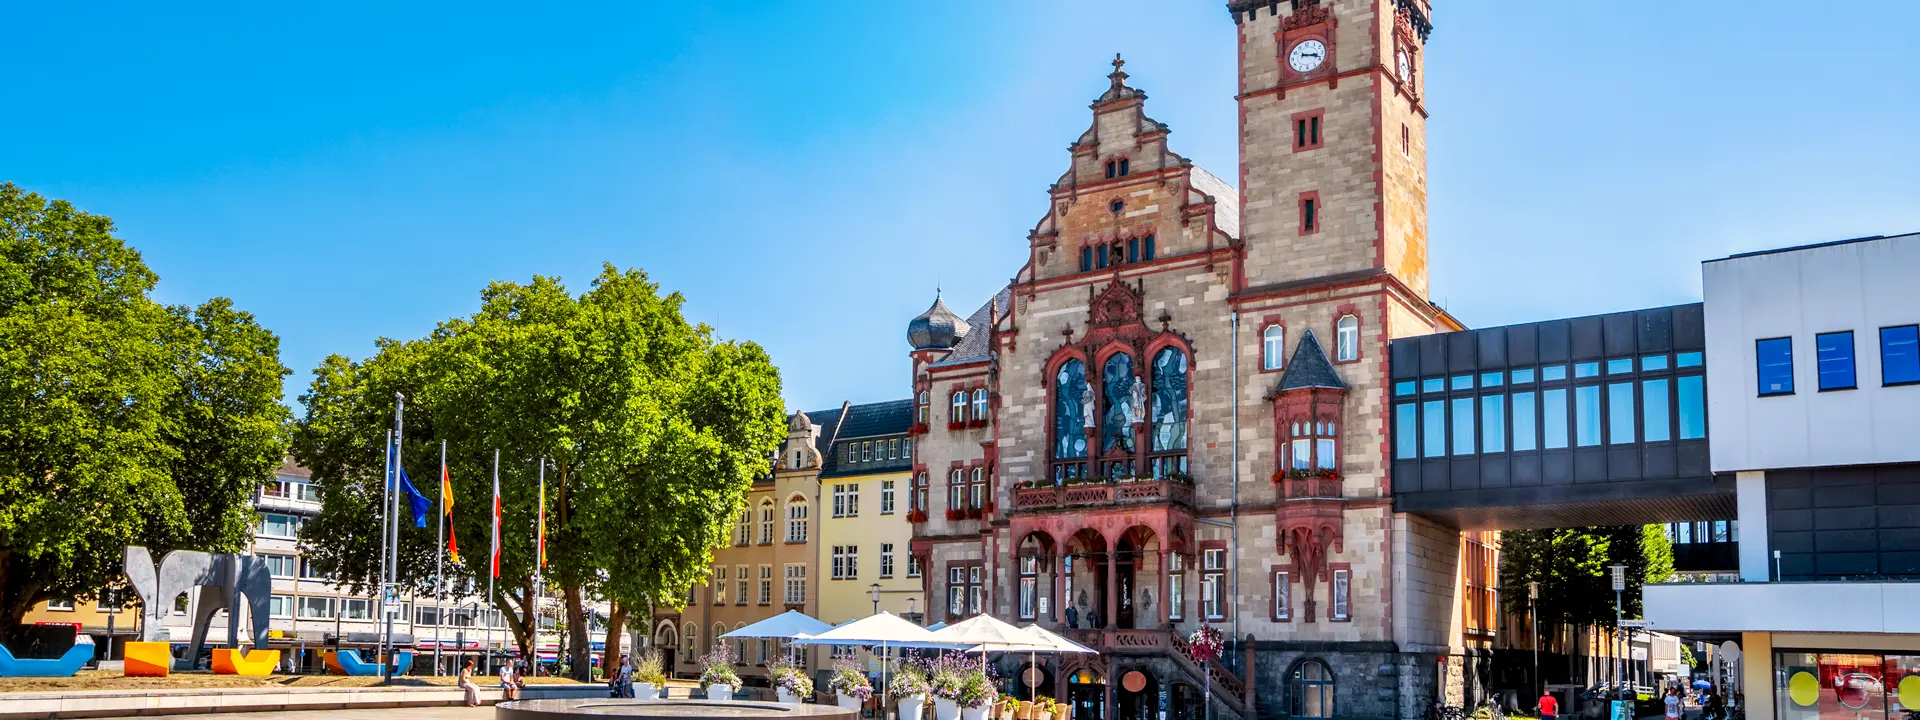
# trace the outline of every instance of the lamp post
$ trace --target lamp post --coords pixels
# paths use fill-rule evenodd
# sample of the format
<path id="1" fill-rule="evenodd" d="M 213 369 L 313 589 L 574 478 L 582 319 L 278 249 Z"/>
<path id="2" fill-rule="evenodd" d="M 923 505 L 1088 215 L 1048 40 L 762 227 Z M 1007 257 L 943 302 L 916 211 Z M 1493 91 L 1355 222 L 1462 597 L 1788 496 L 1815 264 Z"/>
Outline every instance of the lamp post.
<path id="1" fill-rule="evenodd" d="M 1621 644 L 1620 625 L 1622 620 L 1623 606 L 1623 593 L 1626 586 L 1626 567 L 1623 563 L 1610 565 L 1612 585 L 1616 595 L 1616 623 L 1614 635 L 1614 642 L 1616 655 L 1615 670 L 1615 681 L 1616 687 L 1624 676 L 1624 659 Z"/>
<path id="2" fill-rule="evenodd" d="M 917 611 L 917 596 L 909 596 L 907 600 L 909 607 L 908 611 L 905 616 L 907 620 L 919 625 L 920 615 Z"/>
<path id="3" fill-rule="evenodd" d="M 878 615 L 878 605 L 881 595 L 881 585 L 877 583 L 870 584 L 870 595 L 873 605 L 873 614 Z"/>
<path id="4" fill-rule="evenodd" d="M 1529 582 L 1529 616 L 1531 628 L 1533 664 L 1533 684 L 1536 690 L 1544 692 L 1544 687 L 1540 682 L 1538 671 L 1538 629 L 1536 605 L 1539 594 L 1539 585 L 1537 581 Z"/>

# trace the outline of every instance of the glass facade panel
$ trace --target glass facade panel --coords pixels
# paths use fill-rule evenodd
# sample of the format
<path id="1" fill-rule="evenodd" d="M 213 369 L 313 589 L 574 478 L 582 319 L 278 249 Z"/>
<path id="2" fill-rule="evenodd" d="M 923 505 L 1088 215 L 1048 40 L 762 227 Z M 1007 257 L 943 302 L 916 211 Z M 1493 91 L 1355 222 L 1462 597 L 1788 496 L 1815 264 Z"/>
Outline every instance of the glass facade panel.
<path id="1" fill-rule="evenodd" d="M 1663 442 L 1671 439 L 1670 422 L 1669 379 L 1654 379 L 1642 381 L 1643 420 L 1642 425 L 1645 442 Z"/>
<path id="2" fill-rule="evenodd" d="M 1500 372 L 1490 372 L 1481 374 L 1481 386 L 1485 388 L 1498 387 L 1504 385 L 1504 373 Z"/>
<path id="3" fill-rule="evenodd" d="M 1535 392 L 1517 392 L 1512 395 L 1513 436 L 1512 449 L 1516 451 L 1531 451 L 1537 449 Z"/>
<path id="4" fill-rule="evenodd" d="M 1497 394 L 1481 396 L 1481 412 L 1483 452 L 1505 452 L 1505 396 Z"/>
<path id="5" fill-rule="evenodd" d="M 1474 388 L 1474 378 L 1470 374 L 1451 377 L 1451 390 L 1468 390 Z"/>
<path id="6" fill-rule="evenodd" d="M 1442 392 L 1445 390 L 1445 381 L 1440 378 L 1427 378 L 1422 381 L 1422 391 L 1427 393 Z"/>
<path id="7" fill-rule="evenodd" d="M 1630 382 L 1614 383 L 1608 385 L 1608 444 L 1632 444 L 1636 436 L 1635 428 L 1636 418 L 1634 392 L 1634 384 Z"/>
<path id="8" fill-rule="evenodd" d="M 1634 363 L 1632 358 L 1616 358 L 1607 361 L 1607 374 L 1624 374 L 1633 372 Z"/>
<path id="9" fill-rule="evenodd" d="M 1533 382 L 1535 371 L 1530 368 L 1525 369 L 1516 369 L 1511 371 L 1511 381 L 1516 384 Z"/>
<path id="10" fill-rule="evenodd" d="M 1422 442 L 1423 448 L 1422 457 L 1445 457 L 1445 401 L 1435 400 L 1422 403 Z"/>
<path id="11" fill-rule="evenodd" d="M 1888 385 L 1920 382 L 1920 326 L 1910 325 L 1880 329 L 1882 371 L 1882 383 Z"/>
<path id="12" fill-rule="evenodd" d="M 1794 392 L 1792 358 L 1792 338 L 1775 338 L 1756 341 L 1756 352 L 1758 391 L 1760 395 L 1790 394 Z"/>
<path id="13" fill-rule="evenodd" d="M 1413 459 L 1418 456 L 1417 443 L 1419 438 L 1417 428 L 1418 417 L 1414 403 L 1402 403 L 1395 406 L 1394 414 L 1395 426 L 1395 459 Z"/>
<path id="14" fill-rule="evenodd" d="M 1557 365 L 1555 366 L 1549 366 L 1541 368 L 1541 379 L 1543 382 L 1548 381 L 1558 381 L 1566 379 L 1566 366 Z"/>
<path id="15" fill-rule="evenodd" d="M 1786 652 L 1774 653 L 1775 715 L 1783 720 L 1889 720 L 1910 716 L 1920 701 L 1920 655 L 1884 655 L 1866 652 Z"/>
<path id="16" fill-rule="evenodd" d="M 1651 355 L 1641 358 L 1641 367 L 1642 371 L 1653 371 L 1666 370 L 1668 367 L 1668 357 L 1665 355 Z"/>
<path id="17" fill-rule="evenodd" d="M 1410 380 L 1408 381 L 1400 381 L 1395 384 L 1395 396 L 1402 396 L 1415 394 L 1417 390 L 1417 383 Z"/>
<path id="18" fill-rule="evenodd" d="M 1470 397 L 1452 399 L 1453 431 L 1452 454 L 1457 456 L 1474 454 L 1476 450 L 1475 445 L 1474 399 Z"/>
<path id="19" fill-rule="evenodd" d="M 1679 436 L 1681 440 L 1700 439 L 1705 438 L 1706 412 L 1704 405 L 1704 376 L 1689 376 L 1677 378 L 1678 414 Z"/>
<path id="20" fill-rule="evenodd" d="M 1599 373 L 1599 363 L 1597 362 L 1588 362 L 1576 363 L 1574 366 L 1574 377 L 1579 378 L 1596 377 Z"/>
<path id="21" fill-rule="evenodd" d="M 1598 385 L 1588 385 L 1575 388 L 1575 428 L 1576 444 L 1583 447 L 1600 445 L 1601 441 L 1601 422 L 1600 389 Z"/>
<path id="22" fill-rule="evenodd" d="M 1853 335 L 1851 331 L 1816 334 L 1816 363 L 1820 391 L 1850 389 L 1856 388 Z"/>
<path id="23" fill-rule="evenodd" d="M 1542 391 L 1543 449 L 1562 449 L 1568 447 L 1568 415 L 1567 390 L 1563 388 Z"/>

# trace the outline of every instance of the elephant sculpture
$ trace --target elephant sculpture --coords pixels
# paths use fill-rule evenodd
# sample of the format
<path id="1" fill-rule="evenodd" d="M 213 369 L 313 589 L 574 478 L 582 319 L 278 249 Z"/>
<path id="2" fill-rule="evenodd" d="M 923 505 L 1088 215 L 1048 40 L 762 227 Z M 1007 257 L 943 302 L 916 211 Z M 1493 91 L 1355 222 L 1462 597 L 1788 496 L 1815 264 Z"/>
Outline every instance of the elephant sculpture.
<path id="1" fill-rule="evenodd" d="M 192 623 L 192 636 L 187 658 L 178 662 L 189 670 L 196 661 L 205 642 L 213 615 L 224 608 L 228 612 L 227 646 L 238 648 L 241 600 L 244 595 L 250 619 L 254 648 L 267 648 L 270 613 L 271 574 L 264 559 L 248 554 L 216 554 L 197 551 L 177 550 L 166 553 L 156 568 L 146 547 L 130 546 L 125 549 L 124 568 L 129 581 L 143 601 L 140 640 L 144 642 L 167 642 L 164 620 L 178 594 L 197 588 L 199 595 Z"/>

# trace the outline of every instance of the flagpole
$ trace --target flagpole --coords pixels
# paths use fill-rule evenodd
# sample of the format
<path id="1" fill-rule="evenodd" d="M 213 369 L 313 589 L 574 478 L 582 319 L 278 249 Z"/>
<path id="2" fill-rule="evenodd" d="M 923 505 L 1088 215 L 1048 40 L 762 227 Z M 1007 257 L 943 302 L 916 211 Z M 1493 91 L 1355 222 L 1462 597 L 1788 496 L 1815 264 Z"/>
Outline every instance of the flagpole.
<path id="1" fill-rule="evenodd" d="M 495 597 L 495 582 L 498 572 L 499 540 L 499 481 L 498 477 L 499 457 L 499 449 L 495 450 L 492 475 L 493 483 L 493 505 L 491 509 L 492 540 L 490 550 L 488 592 L 488 603 L 494 614 L 498 615 Z M 486 630 L 487 644 L 487 661 L 485 665 L 491 675 L 491 653 L 492 617 L 489 617 L 489 623 Z"/>
<path id="2" fill-rule="evenodd" d="M 540 674 L 540 664 L 538 656 L 539 645 L 540 621 L 543 616 L 540 606 L 540 600 L 543 594 L 543 573 L 545 561 L 544 546 L 544 474 L 545 462 L 543 456 L 539 462 L 539 504 L 537 510 L 537 551 L 534 596 L 534 611 L 532 659 L 534 674 L 537 678 Z"/>
<path id="3" fill-rule="evenodd" d="M 386 464 L 383 488 L 379 513 L 382 523 L 380 533 L 380 573 L 370 600 L 370 613 L 381 607 L 381 601 L 386 584 L 387 572 L 389 529 L 387 523 L 392 520 L 392 514 L 389 510 L 391 492 L 396 491 L 394 447 L 394 434 L 391 428 L 386 433 Z M 341 607 L 335 608 L 336 620 L 336 651 L 340 650 L 344 639 L 339 631 L 339 621 L 344 615 L 344 602 Z M 376 620 L 375 631 L 378 632 L 379 626 L 376 618 L 369 616 L 369 620 Z"/>
<path id="4" fill-rule="evenodd" d="M 396 485 L 392 494 L 394 502 L 390 509 L 394 519 L 392 523 L 392 541 L 389 546 L 389 583 L 382 595 L 379 609 L 385 615 L 382 663 L 383 684 L 391 684 L 392 672 L 394 666 L 392 634 L 394 621 L 392 612 L 385 607 L 388 600 L 387 593 L 397 586 L 398 524 L 397 500 L 399 495 L 397 482 L 402 467 L 404 428 L 404 395 L 396 391 L 394 443 L 393 450 Z"/>
<path id="5" fill-rule="evenodd" d="M 443 562 L 445 547 L 445 527 L 449 510 L 446 506 L 447 475 L 446 456 L 447 442 L 443 439 L 441 451 L 442 485 L 441 511 L 436 530 L 437 545 L 436 554 L 435 622 L 434 629 L 435 652 L 434 657 L 434 674 L 438 677 L 441 673 L 441 629 L 444 625 L 443 608 L 444 583 L 443 578 Z"/>

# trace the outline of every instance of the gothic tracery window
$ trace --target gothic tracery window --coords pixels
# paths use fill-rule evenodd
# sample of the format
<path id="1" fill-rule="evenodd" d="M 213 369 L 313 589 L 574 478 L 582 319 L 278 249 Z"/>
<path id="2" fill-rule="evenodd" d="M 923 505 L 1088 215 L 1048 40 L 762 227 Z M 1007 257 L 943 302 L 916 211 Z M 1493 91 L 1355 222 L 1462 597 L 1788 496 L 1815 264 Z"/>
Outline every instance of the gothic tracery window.
<path id="1" fill-rule="evenodd" d="M 1163 477 L 1170 472 L 1186 473 L 1187 467 L 1184 452 L 1187 448 L 1188 381 L 1187 376 L 1188 364 L 1186 354 L 1178 348 L 1166 347 L 1155 353 L 1152 368 L 1150 407 L 1152 466 L 1152 476 Z"/>
<path id="2" fill-rule="evenodd" d="M 1071 359 L 1061 365 L 1055 379 L 1054 418 L 1054 460 L 1059 461 L 1083 460 L 1088 454 L 1086 435 L 1084 431 L 1086 412 L 1084 397 L 1088 387 L 1084 364 L 1079 359 Z M 1079 468 L 1084 464 L 1069 463 L 1055 466 L 1055 481 L 1080 476 Z"/>
<path id="3" fill-rule="evenodd" d="M 1131 415 L 1133 411 L 1132 388 L 1134 382 L 1132 357 L 1124 353 L 1112 355 L 1104 364 L 1102 377 L 1104 393 L 1101 424 L 1101 449 L 1103 453 L 1114 451 L 1129 452 L 1134 451 L 1134 439 L 1131 423 Z"/>

